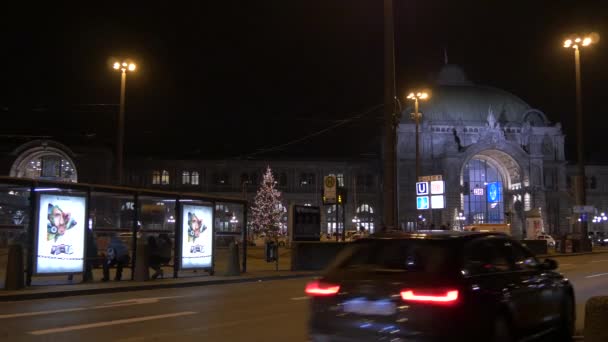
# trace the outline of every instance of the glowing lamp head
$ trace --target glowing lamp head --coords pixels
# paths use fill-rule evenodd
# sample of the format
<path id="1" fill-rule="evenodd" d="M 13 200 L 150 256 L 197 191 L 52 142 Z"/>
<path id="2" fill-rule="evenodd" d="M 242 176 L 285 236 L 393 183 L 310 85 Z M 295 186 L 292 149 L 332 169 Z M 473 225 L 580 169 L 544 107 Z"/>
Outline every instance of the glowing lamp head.
<path id="1" fill-rule="evenodd" d="M 588 46 L 592 43 L 592 39 L 590 37 L 586 37 L 586 39 L 585 37 L 582 43 L 583 46 Z"/>
<path id="2" fill-rule="evenodd" d="M 410 93 L 407 97 L 407 99 L 414 99 L 415 98 L 415 94 L 414 93 Z"/>
<path id="3" fill-rule="evenodd" d="M 568 39 L 564 41 L 564 47 L 568 48 L 572 46 L 572 40 L 570 39 Z"/>
<path id="4" fill-rule="evenodd" d="M 128 70 L 130 71 L 134 71 L 136 69 L 136 65 L 132 63 L 128 65 Z"/>
<path id="5" fill-rule="evenodd" d="M 113 68 L 117 70 L 120 68 L 120 63 L 116 62 L 113 64 Z"/>
<path id="6" fill-rule="evenodd" d="M 419 97 L 421 99 L 427 99 L 429 97 L 427 93 L 424 92 L 420 94 Z"/>

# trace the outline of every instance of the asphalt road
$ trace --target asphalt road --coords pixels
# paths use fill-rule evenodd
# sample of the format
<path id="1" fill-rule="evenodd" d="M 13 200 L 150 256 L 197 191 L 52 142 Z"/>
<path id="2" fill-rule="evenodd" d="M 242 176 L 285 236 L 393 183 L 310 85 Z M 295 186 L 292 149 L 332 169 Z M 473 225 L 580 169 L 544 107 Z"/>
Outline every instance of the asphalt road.
<path id="1" fill-rule="evenodd" d="M 5 303 L 0 304 L 0 340 L 13 341 L 132 341 L 156 340 L 167 341 L 306 341 L 307 298 L 303 295 L 303 288 L 307 279 L 288 280 L 148 291 Z M 608 254 L 599 254 L 591 256 L 582 256 L 559 258 L 560 270 L 570 278 L 575 285 L 579 312 L 584 309 L 584 301 L 594 295 L 608 295 Z M 578 326 L 582 328 L 582 317 L 579 316 Z"/>

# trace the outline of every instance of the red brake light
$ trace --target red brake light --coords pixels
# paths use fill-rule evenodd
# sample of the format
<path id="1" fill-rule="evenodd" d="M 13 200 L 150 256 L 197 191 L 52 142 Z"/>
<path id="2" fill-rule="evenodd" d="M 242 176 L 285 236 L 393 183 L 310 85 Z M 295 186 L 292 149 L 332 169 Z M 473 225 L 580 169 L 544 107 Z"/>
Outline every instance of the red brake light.
<path id="1" fill-rule="evenodd" d="M 412 301 L 430 303 L 453 303 L 457 301 L 459 296 L 459 290 L 448 290 L 444 292 L 443 291 L 439 293 L 435 291 L 431 291 L 417 290 L 408 289 L 400 292 L 402 299 L 406 301 Z"/>
<path id="2" fill-rule="evenodd" d="M 305 290 L 306 294 L 313 296 L 328 296 L 337 294 L 340 288 L 339 285 L 324 283 L 319 281 L 312 281 L 307 284 Z"/>

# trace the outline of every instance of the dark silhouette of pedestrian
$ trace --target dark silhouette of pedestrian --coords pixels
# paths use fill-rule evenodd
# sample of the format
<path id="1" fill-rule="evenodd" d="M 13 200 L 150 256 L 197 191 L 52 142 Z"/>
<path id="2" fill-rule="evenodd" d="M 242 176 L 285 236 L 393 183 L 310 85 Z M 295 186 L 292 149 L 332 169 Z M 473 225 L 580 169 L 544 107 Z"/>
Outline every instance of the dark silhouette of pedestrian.
<path id="1" fill-rule="evenodd" d="M 119 281 L 122 279 L 122 275 L 123 267 L 129 263 L 130 259 L 129 255 L 129 251 L 127 247 L 122 240 L 121 240 L 116 236 L 112 236 L 110 243 L 107 249 L 106 259 L 103 265 L 103 281 L 109 281 L 109 268 L 116 265 L 116 271 L 115 280 Z"/>

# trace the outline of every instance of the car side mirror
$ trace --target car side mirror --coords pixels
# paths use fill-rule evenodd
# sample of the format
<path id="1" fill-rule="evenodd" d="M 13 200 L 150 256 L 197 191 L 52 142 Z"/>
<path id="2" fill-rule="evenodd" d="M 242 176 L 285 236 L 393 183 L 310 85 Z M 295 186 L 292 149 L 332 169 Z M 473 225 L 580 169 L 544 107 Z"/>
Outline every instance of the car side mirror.
<path id="1" fill-rule="evenodd" d="M 556 260 L 546 258 L 542 264 L 541 264 L 543 269 L 548 270 L 554 270 L 558 268 L 558 264 Z"/>

